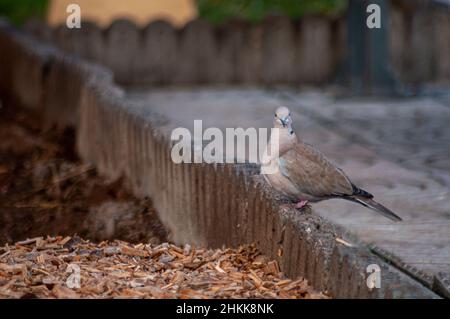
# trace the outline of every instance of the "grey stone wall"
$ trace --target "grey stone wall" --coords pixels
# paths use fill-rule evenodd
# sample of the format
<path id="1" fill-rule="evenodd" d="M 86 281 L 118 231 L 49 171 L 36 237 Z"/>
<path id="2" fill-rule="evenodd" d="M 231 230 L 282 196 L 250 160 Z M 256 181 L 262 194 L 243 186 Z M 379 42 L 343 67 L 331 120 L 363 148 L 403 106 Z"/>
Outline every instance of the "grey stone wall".
<path id="1" fill-rule="evenodd" d="M 43 110 L 45 126 L 50 127 L 54 126 L 59 127 L 72 126 L 77 127 L 79 117 L 78 108 L 84 87 L 93 82 L 107 81 L 111 84 L 113 76 L 111 72 L 96 65 L 83 61 L 76 57 L 65 55 L 55 54 L 52 58 L 51 62 L 48 67 L 46 76 L 44 82 L 45 90 L 43 100 L 45 106 Z"/>
<path id="2" fill-rule="evenodd" d="M 44 86 L 43 79 L 54 51 L 49 47 L 40 46 L 38 42 L 28 37 L 9 26 L 6 22 L 2 21 L 0 25 L 4 31 L 0 35 L 0 65 L 2 66 L 0 77 L 0 89 L 11 99 L 18 103 L 27 107 L 36 109 L 43 106 L 41 105 L 44 91 Z"/>
<path id="3" fill-rule="evenodd" d="M 417 1 L 391 0 L 390 29 L 389 38 L 391 62 L 397 78 L 404 82 L 417 84 L 425 82 L 450 82 L 450 6 L 441 6 L 433 5 L 432 1 Z"/>
<path id="4" fill-rule="evenodd" d="M 300 21 L 293 21 L 285 17 L 278 16 L 268 18 L 261 23 L 253 23 L 235 20 L 216 26 L 202 20 L 193 20 L 181 29 L 176 29 L 165 21 L 156 21 L 141 29 L 128 20 L 116 20 L 108 29 L 102 30 L 93 23 L 83 23 L 82 28 L 70 30 L 62 26 L 52 30 L 36 21 L 32 21 L 25 26 L 27 30 L 44 41 L 48 41 L 63 50 L 104 65 L 112 70 L 117 81 L 122 84 L 150 84 L 155 85 L 182 84 L 186 85 L 210 83 L 215 84 L 283 84 L 304 83 L 308 84 L 323 83 L 332 79 L 338 64 L 343 58 L 340 50 L 334 50 L 335 44 L 333 39 L 340 39 L 339 30 L 333 27 L 337 21 L 321 17 L 308 17 Z"/>
<path id="5" fill-rule="evenodd" d="M 53 29 L 34 20 L 26 25 L 26 29 L 44 41 L 52 43 L 63 50 L 103 65 L 112 70 L 117 81 L 122 84 L 164 85 L 173 84 L 286 84 L 323 84 L 335 79 L 338 67 L 343 62 L 346 51 L 346 34 L 345 17 L 329 18 L 318 16 L 307 16 L 296 22 L 281 16 L 272 16 L 259 23 L 255 23 L 233 20 L 217 26 L 201 20 L 195 20 L 178 30 L 165 21 L 155 21 L 142 29 L 128 20 L 118 20 L 105 30 L 90 22 L 83 22 L 81 29 L 70 30 L 63 26 Z M 390 64 L 397 79 L 408 84 L 417 84 L 429 82 L 450 83 L 450 12 L 440 7 L 431 6 L 429 1 L 410 1 L 392 0 L 390 4 L 389 31 Z"/>

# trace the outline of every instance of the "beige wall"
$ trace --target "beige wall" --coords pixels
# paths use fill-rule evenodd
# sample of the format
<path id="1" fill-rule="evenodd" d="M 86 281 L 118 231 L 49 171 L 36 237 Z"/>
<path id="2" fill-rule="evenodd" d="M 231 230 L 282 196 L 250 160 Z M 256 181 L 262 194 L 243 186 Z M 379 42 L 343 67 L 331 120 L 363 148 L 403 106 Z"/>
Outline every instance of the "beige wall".
<path id="1" fill-rule="evenodd" d="M 65 22 L 68 15 L 65 10 L 69 4 L 74 3 L 80 5 L 81 9 L 82 19 L 91 20 L 95 21 L 103 26 L 109 25 L 112 20 L 119 18 L 128 18 L 140 25 L 144 25 L 153 20 L 163 18 L 178 26 L 183 25 L 197 15 L 196 8 L 193 0 L 51 0 L 48 15 L 48 20 L 49 24 L 54 25 L 60 24 Z"/>

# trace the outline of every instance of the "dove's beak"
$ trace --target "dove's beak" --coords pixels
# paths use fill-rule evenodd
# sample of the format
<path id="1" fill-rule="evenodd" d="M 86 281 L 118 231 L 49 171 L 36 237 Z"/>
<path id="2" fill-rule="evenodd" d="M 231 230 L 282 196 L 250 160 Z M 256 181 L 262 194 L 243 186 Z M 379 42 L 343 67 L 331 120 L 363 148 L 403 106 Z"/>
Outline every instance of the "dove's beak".
<path id="1" fill-rule="evenodd" d="M 282 123 L 283 127 L 287 127 L 290 120 L 290 119 L 289 117 L 285 117 L 287 118 L 280 119 L 281 123 Z"/>

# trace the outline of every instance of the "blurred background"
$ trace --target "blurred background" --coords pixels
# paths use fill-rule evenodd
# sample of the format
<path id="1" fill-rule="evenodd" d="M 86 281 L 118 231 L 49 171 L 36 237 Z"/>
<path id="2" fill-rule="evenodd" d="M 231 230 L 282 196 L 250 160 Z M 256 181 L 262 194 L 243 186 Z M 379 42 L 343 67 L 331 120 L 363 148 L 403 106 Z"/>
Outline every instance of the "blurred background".
<path id="1" fill-rule="evenodd" d="M 298 18 L 305 14 L 340 14 L 346 8 L 347 0 L 318 0 L 314 1 L 300 0 L 286 0 L 282 1 L 264 0 L 156 0 L 149 1 L 135 0 L 124 1 L 118 0 L 110 0 L 106 2 L 101 0 L 79 0 L 75 2 L 82 7 L 84 18 L 95 21 L 102 25 L 107 25 L 116 18 L 128 18 L 139 24 L 145 24 L 154 19 L 165 18 L 177 25 L 181 25 L 198 16 L 202 17 L 214 22 L 220 22 L 232 17 L 238 17 L 254 21 L 260 20 L 269 13 L 282 13 L 294 18 Z M 2 0 L 0 4 L 0 12 L 19 25 L 31 17 L 45 18 L 52 26 L 66 21 L 66 7 L 75 1 L 65 0 Z"/>
<path id="2" fill-rule="evenodd" d="M 223 51 L 211 54 L 216 55 L 214 63 L 220 65 L 221 54 L 227 54 L 221 46 L 229 47 L 227 37 L 233 28 L 242 28 L 238 36 L 244 36 L 242 50 L 233 54 L 246 55 L 245 46 L 263 53 L 264 41 L 272 36 L 277 40 L 267 40 L 274 51 L 267 54 L 281 66 L 273 66 L 277 78 L 268 82 L 318 84 L 340 84 L 352 95 L 390 95 L 397 94 L 408 96 L 429 92 L 428 83 L 448 84 L 450 76 L 450 61 L 449 0 L 319 0 L 315 1 L 299 0 L 155 0 L 151 1 L 135 0 L 79 0 L 83 22 L 93 22 L 99 27 L 105 30 L 110 27 L 113 21 L 124 19 L 133 23 L 136 28 L 145 29 L 151 22 L 165 20 L 183 34 L 189 34 L 188 22 L 200 19 L 218 28 L 210 31 L 201 26 L 199 30 L 192 28 L 193 38 L 199 39 L 209 32 L 216 42 L 214 50 Z M 121 70 L 116 70 L 118 63 L 109 63 L 106 56 L 97 57 L 100 53 L 82 52 L 92 50 L 74 40 L 78 37 L 91 38 L 92 31 L 87 23 L 83 31 L 57 29 L 64 24 L 68 16 L 66 9 L 72 0 L 3 0 L 0 4 L 0 15 L 5 16 L 18 26 L 28 23 L 27 30 L 43 39 L 48 39 L 62 49 L 105 65 L 113 69 L 117 80 L 123 84 L 148 77 L 148 72 L 143 65 L 135 67 L 127 65 L 127 72 L 134 75 L 134 79 L 126 79 Z M 377 4 L 381 10 L 381 28 L 370 29 L 366 26 L 367 8 L 371 4 Z M 253 54 L 244 64 L 244 73 L 255 72 L 248 65 L 261 63 L 257 54 Z M 30 21 L 41 20 L 55 30 L 50 36 L 42 25 L 30 26 Z M 260 82 L 248 74 L 234 82 Z M 294 62 L 300 70 L 300 75 L 286 74 Z M 142 33 L 126 36 L 123 29 L 118 31 L 132 44 L 130 37 L 143 37 Z M 225 26 L 228 22 L 238 20 L 248 24 L 242 25 Z M 219 78 L 224 74 L 216 70 L 214 82 L 227 82 Z M 271 35 L 257 30 L 266 28 L 271 25 Z M 274 16 L 289 19 L 290 27 L 283 19 L 269 20 Z M 166 34 L 163 41 L 168 42 L 170 37 Z M 108 36 L 101 41 L 109 42 Z"/>

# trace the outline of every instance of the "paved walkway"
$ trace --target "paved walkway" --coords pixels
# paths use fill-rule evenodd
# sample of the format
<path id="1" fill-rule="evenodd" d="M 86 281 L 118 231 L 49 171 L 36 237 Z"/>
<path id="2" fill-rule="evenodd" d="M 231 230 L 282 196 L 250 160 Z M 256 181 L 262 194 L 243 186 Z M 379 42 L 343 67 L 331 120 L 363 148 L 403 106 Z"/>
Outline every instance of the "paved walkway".
<path id="1" fill-rule="evenodd" d="M 435 276 L 441 272 L 450 276 L 450 105 L 448 97 L 379 100 L 357 99 L 335 99 L 325 93 L 315 92 L 297 92 L 281 89 L 274 90 L 246 89 L 166 89 L 147 91 L 130 91 L 129 97 L 140 104 L 141 108 L 150 108 L 167 116 L 171 120 L 165 128 L 168 134 L 173 128 L 180 126 L 193 129 L 193 119 L 204 119 L 204 127 L 271 127 L 274 108 L 282 104 L 291 108 L 296 133 L 306 142 L 313 144 L 346 171 L 354 183 L 374 194 L 378 200 L 396 212 L 405 220 L 400 223 L 394 223 L 356 204 L 340 200 L 330 200 L 312 205 L 315 212 L 357 234 L 364 242 L 374 244 L 379 253 L 392 260 L 396 260 L 399 266 L 408 270 L 428 285 L 432 285 Z"/>

